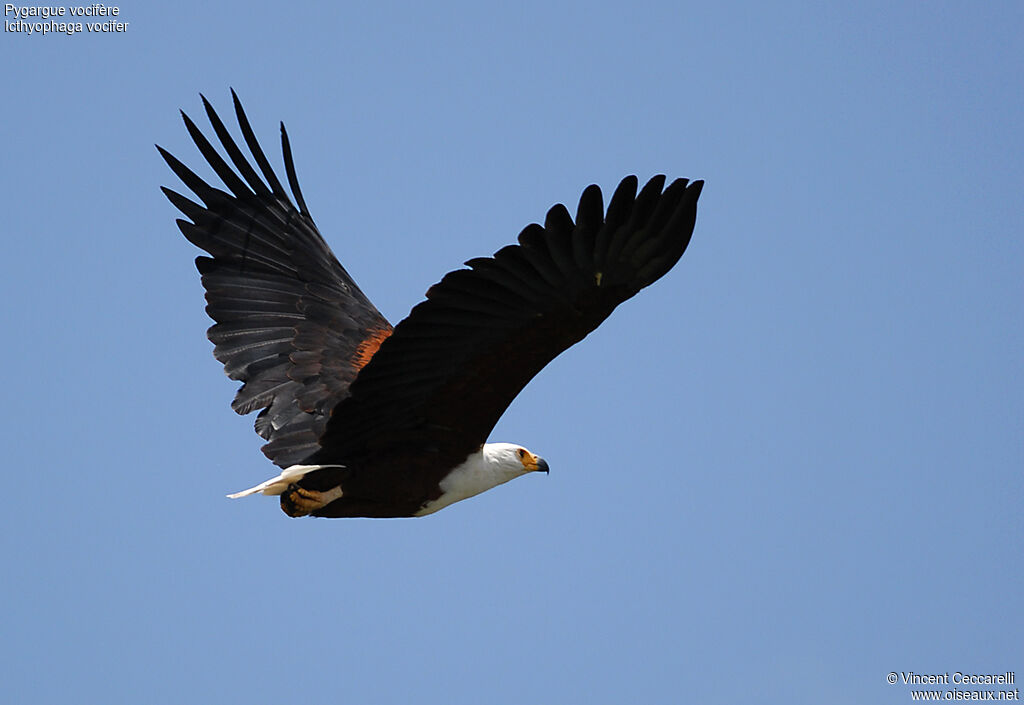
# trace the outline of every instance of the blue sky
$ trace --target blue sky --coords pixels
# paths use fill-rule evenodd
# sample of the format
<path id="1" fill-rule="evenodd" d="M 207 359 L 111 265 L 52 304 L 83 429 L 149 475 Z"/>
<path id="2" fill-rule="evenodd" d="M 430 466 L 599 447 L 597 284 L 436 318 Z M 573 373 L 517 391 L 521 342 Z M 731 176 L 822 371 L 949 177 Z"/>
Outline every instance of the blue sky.
<path id="1" fill-rule="evenodd" d="M 1024 10 L 1019 3 L 648 3 L 604 8 L 591 3 L 196 3 L 122 3 L 123 35 L 0 36 L 5 134 L 0 184 L 3 213 L 4 437 L 8 494 L 0 535 L 7 566 L 0 584 L 0 678 L 12 702 L 634 703 L 904 703 L 911 688 L 884 682 L 888 672 L 1024 673 L 1024 481 L 1024 296 L 1021 50 Z M 152 146 L 158 143 L 204 172 L 176 111 L 182 107 L 203 125 L 199 91 L 227 114 L 234 86 L 275 165 L 278 120 L 287 123 L 307 204 L 339 258 L 389 319 L 396 323 L 443 273 L 506 244 L 555 202 L 573 202 L 589 182 L 610 190 L 626 173 L 707 179 L 693 242 L 678 266 L 537 376 L 502 419 L 491 439 L 523 443 L 550 461 L 550 477 L 527 477 L 423 520 L 288 520 L 271 500 L 223 498 L 273 474 L 250 424 L 228 409 L 235 388 L 212 357 L 193 249 L 178 233 L 159 185 L 179 186 Z"/>

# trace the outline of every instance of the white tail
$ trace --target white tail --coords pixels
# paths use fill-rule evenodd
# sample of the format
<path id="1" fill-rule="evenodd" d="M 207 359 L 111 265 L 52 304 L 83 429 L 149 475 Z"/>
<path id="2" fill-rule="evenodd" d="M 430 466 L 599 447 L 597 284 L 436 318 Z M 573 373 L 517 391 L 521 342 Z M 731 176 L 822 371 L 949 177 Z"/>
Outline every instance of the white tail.
<path id="1" fill-rule="evenodd" d="M 344 465 L 292 465 L 285 469 L 277 476 L 248 489 L 235 493 L 226 495 L 230 498 L 235 499 L 258 493 L 266 495 L 281 495 L 287 488 L 308 474 L 314 471 L 327 468 L 344 468 Z"/>

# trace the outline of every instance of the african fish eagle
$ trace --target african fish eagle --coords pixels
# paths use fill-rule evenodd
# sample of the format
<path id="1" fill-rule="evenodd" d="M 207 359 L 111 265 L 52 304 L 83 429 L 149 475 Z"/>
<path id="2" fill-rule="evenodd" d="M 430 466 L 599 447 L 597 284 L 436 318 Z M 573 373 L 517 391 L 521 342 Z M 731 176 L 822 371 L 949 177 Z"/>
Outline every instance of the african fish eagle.
<path id="1" fill-rule="evenodd" d="M 243 382 L 231 406 L 241 415 L 260 409 L 254 428 L 266 441 L 262 451 L 282 470 L 276 477 L 230 497 L 254 494 L 279 495 L 282 509 L 291 517 L 405 517 L 426 515 L 527 473 L 549 471 L 545 460 L 517 444 L 486 442 L 488 435 L 516 395 L 547 363 L 595 329 L 621 303 L 671 270 L 690 242 L 703 181 L 676 180 L 664 189 L 665 176 L 654 176 L 637 194 L 638 178 L 629 175 L 617 186 L 605 212 L 601 190 L 594 184 L 582 191 L 575 220 L 561 203 L 548 210 L 544 225 L 528 224 L 515 243 L 445 275 L 396 327 L 391 325 L 362 292 L 330 250 L 311 217 L 298 184 L 287 133 L 281 124 L 282 150 L 291 199 L 271 167 L 233 90 L 238 124 L 259 174 L 204 96 L 204 108 L 230 165 L 183 111 L 182 116 L 191 138 L 228 191 L 211 186 L 158 145 L 161 156 L 202 205 L 165 187 L 161 190 L 188 219 L 176 223 L 187 239 L 210 255 L 196 258 L 213 324 L 207 334 L 229 378 Z"/>

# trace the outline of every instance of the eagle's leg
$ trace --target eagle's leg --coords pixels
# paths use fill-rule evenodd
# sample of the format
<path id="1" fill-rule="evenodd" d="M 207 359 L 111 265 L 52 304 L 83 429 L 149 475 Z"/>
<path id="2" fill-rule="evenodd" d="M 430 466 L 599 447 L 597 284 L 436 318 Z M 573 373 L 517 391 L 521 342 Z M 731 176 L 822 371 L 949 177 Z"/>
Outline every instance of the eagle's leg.
<path id="1" fill-rule="evenodd" d="M 343 494 L 340 485 L 325 491 L 309 490 L 293 484 L 282 494 L 280 501 L 282 510 L 288 515 L 292 517 L 306 516 L 340 498 Z"/>

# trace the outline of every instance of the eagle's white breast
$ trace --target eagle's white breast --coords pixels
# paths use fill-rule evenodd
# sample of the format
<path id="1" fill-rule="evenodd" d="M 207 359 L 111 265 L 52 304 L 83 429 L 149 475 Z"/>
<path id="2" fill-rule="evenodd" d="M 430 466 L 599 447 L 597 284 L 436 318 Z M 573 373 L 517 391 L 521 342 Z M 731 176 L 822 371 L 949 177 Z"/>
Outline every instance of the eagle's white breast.
<path id="1" fill-rule="evenodd" d="M 484 445 L 481 450 L 468 456 L 464 462 L 453 469 L 438 485 L 444 493 L 436 499 L 426 502 L 414 516 L 424 516 L 438 511 L 449 505 L 476 495 L 524 474 L 526 470 L 514 453 L 520 448 L 511 444 L 497 443 Z"/>

